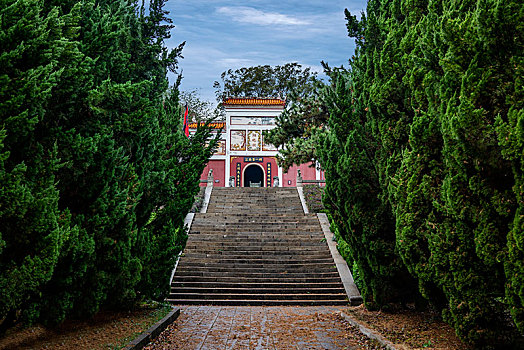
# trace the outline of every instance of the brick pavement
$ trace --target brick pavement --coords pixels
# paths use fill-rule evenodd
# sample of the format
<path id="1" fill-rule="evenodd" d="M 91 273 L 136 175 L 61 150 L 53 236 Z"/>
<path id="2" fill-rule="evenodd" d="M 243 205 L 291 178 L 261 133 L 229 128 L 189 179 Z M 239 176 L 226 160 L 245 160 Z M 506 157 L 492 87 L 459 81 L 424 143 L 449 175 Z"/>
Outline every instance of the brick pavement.
<path id="1" fill-rule="evenodd" d="M 302 307 L 282 306 L 278 307 L 262 306 L 258 307 L 242 306 L 181 306 L 181 314 L 177 321 L 171 325 L 153 342 L 144 349 L 150 350 L 163 349 L 212 350 L 225 349 L 273 349 L 277 350 L 298 349 L 358 349 L 360 343 L 359 334 L 346 325 L 335 313 L 343 307 L 320 306 Z"/>

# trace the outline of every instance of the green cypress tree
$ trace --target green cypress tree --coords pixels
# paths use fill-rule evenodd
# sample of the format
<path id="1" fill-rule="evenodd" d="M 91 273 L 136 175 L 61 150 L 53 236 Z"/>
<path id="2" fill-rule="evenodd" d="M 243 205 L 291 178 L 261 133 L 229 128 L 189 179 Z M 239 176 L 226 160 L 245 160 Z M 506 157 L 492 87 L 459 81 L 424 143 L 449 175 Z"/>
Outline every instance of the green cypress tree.
<path id="1" fill-rule="evenodd" d="M 326 104 L 330 113 L 329 129 L 319 153 L 322 166 L 326 174 L 326 186 L 323 202 L 330 212 L 339 231 L 348 244 L 350 255 L 357 265 L 363 284 L 362 295 L 368 308 L 386 308 L 393 303 L 410 301 L 417 297 L 414 281 L 406 270 L 395 250 L 395 229 L 394 218 L 390 205 L 384 197 L 374 160 L 378 144 L 365 120 L 366 106 L 355 102 L 358 97 L 355 89 L 358 85 L 350 80 L 352 78 L 338 71 L 333 77 L 332 89 L 326 97 Z M 352 74 L 359 68 L 355 64 Z"/>
<path id="2" fill-rule="evenodd" d="M 38 289 L 52 277 L 62 245 L 67 241 L 69 233 L 68 213 L 59 209 L 59 193 L 56 187 L 56 173 L 60 167 L 56 144 L 47 140 L 46 128 L 50 121 L 46 117 L 46 111 L 52 102 L 52 91 L 62 77 L 62 70 L 58 63 L 59 54 L 67 43 L 62 40 L 63 20 L 56 10 L 47 13 L 43 11 L 43 1 L 15 1 L 5 0 L 0 2 L 0 191 L 0 288 L 0 317 L 3 321 L 0 327 L 5 330 L 17 317 L 18 311 L 25 310 L 30 299 L 38 293 Z"/>
<path id="3" fill-rule="evenodd" d="M 504 26 L 508 28 L 499 28 L 506 31 L 505 42 L 512 50 L 504 49 L 512 53 L 508 56 L 505 68 L 509 76 L 513 78 L 506 81 L 508 93 L 506 97 L 506 103 L 510 106 L 506 113 L 502 113 L 497 116 L 496 129 L 503 157 L 511 163 L 514 180 L 513 190 L 517 207 L 513 216 L 507 240 L 508 256 L 505 262 L 506 286 L 506 296 L 513 319 L 520 332 L 524 332 L 524 92 L 522 88 L 524 73 L 524 9 L 517 1 L 503 6 L 497 13 L 498 26 Z M 499 29 L 495 27 L 491 31 Z"/>
<path id="4" fill-rule="evenodd" d="M 168 291 L 169 276 L 176 256 L 185 243 L 184 219 L 198 190 L 199 177 L 217 140 L 207 144 L 211 129 L 203 127 L 189 140 L 181 132 L 178 99 L 179 79 L 171 94 L 167 94 L 167 71 L 175 71 L 183 45 L 169 51 L 163 44 L 172 29 L 162 0 L 151 1 L 147 9 L 133 1 L 64 1 L 4 0 L 0 2 L 0 184 L 0 327 L 7 328 L 22 312 L 27 322 L 39 320 L 47 324 L 56 324 L 71 316 L 86 317 L 94 314 L 102 307 L 126 307 L 143 298 L 162 298 Z"/>
<path id="5" fill-rule="evenodd" d="M 162 44 L 170 26 L 161 30 L 162 18 L 156 18 L 160 3 L 151 7 L 150 16 L 130 2 L 102 2 L 85 2 L 76 7 L 64 2 L 60 4 L 63 12 L 69 11 L 79 28 L 77 36 L 79 52 L 72 58 L 69 73 L 81 78 L 63 83 L 55 93 L 66 101 L 54 112 L 63 116 L 61 125 L 54 130 L 59 136 L 66 165 L 60 173 L 61 204 L 71 211 L 78 230 L 74 245 L 67 246 L 60 260 L 58 272 L 43 292 L 45 298 L 35 303 L 43 310 L 41 320 L 51 323 L 61 322 L 68 314 L 84 317 L 94 314 L 102 306 L 119 308 L 129 306 L 139 298 L 155 296 L 148 290 L 142 290 L 145 283 L 138 284 L 140 280 L 149 280 L 148 265 L 158 263 L 165 255 L 159 254 L 165 246 L 140 236 L 158 202 L 167 205 L 172 198 L 162 198 L 157 191 L 159 184 L 168 184 L 169 167 L 178 165 L 166 161 L 167 139 L 173 128 L 160 128 L 160 121 L 163 111 L 163 98 L 167 85 L 166 70 L 175 64 L 180 48 L 169 52 Z M 142 243 L 154 254 L 146 259 L 135 250 Z M 177 216 L 171 220 L 178 227 L 184 221 Z M 163 239 L 176 231 L 169 226 L 170 231 L 161 233 Z M 155 287 L 161 286 L 167 291 L 165 284 L 153 279 Z M 169 272 L 164 269 L 162 282 L 169 278 Z"/>
<path id="6" fill-rule="evenodd" d="M 427 15 L 413 32 L 417 49 L 406 53 L 407 57 L 405 68 L 413 92 L 411 101 L 415 114 L 411 127 L 409 146 L 405 153 L 393 193 L 396 199 L 397 235 L 399 251 L 411 272 L 418 277 L 423 294 L 442 310 L 446 321 L 454 327 L 460 337 L 481 347 L 504 344 L 511 341 L 513 330 L 505 315 L 508 309 L 504 302 L 504 261 L 507 255 L 507 238 L 508 228 L 515 213 L 516 197 L 511 190 L 516 180 L 511 176 L 510 165 L 501 155 L 495 122 L 497 116 L 505 121 L 517 100 L 515 90 L 517 46 L 519 14 L 517 2 L 485 1 L 429 1 Z M 518 300 L 514 300 L 516 314 L 519 307 Z"/>
<path id="7" fill-rule="evenodd" d="M 360 21 L 347 12 L 349 34 L 357 38 L 357 50 L 344 84 L 337 79 L 330 105 L 330 124 L 321 157 L 327 176 L 326 202 L 341 233 L 348 241 L 351 252 L 363 277 L 365 299 L 374 299 L 374 283 L 403 270 L 402 264 L 388 263 L 397 270 L 378 269 L 383 275 L 372 272 L 385 261 L 381 257 L 395 257 L 399 254 L 410 273 L 417 278 L 420 291 L 444 316 L 462 338 L 480 347 L 508 343 L 516 333 L 505 315 L 510 310 L 517 325 L 522 328 L 522 263 L 520 207 L 522 167 L 521 116 L 522 36 L 522 8 L 517 1 L 480 0 L 462 1 L 405 1 L 369 1 L 366 15 Z M 376 227 L 383 235 L 374 235 Z"/>
<path id="8" fill-rule="evenodd" d="M 524 108 L 521 103 L 516 103 L 514 107 L 509 110 L 506 122 L 501 118 L 497 119 L 498 127 L 499 141 L 503 149 L 502 153 L 504 157 L 512 162 L 513 174 L 515 181 L 513 188 L 518 206 L 515 212 L 513 220 L 508 236 L 508 256 L 505 262 L 506 286 L 506 296 L 514 322 L 520 331 L 524 332 L 524 218 Z M 515 81 L 515 87 L 522 86 L 522 69 L 524 66 L 521 62 L 517 69 L 517 78 Z M 521 89 L 520 93 L 519 101 L 524 101 Z"/>
<path id="9" fill-rule="evenodd" d="M 98 74 L 102 67 L 106 68 L 112 62 L 104 62 L 94 55 L 88 55 L 91 42 L 85 38 L 92 25 L 102 29 L 101 36 L 111 29 L 108 22 L 115 28 L 118 20 L 123 23 L 122 15 L 112 17 L 106 11 L 104 19 L 95 16 L 103 13 L 102 6 L 97 13 L 95 4 L 89 2 L 64 1 L 54 4 L 48 3 L 52 10 L 61 11 L 65 25 L 64 38 L 71 42 L 62 52 L 59 63 L 62 68 L 63 79 L 59 82 L 53 92 L 53 102 L 47 113 L 54 121 L 47 130 L 49 137 L 57 140 L 60 158 L 64 165 L 58 173 L 58 185 L 61 192 L 59 206 L 71 212 L 71 217 L 76 227 L 61 252 L 56 271 L 51 280 L 41 290 L 41 297 L 34 299 L 31 308 L 40 312 L 40 320 L 46 323 L 59 323 L 70 313 L 85 316 L 93 315 L 107 298 L 108 291 L 122 291 L 118 287 L 122 280 L 130 279 L 124 283 L 136 283 L 137 276 L 127 271 L 130 259 L 130 234 L 133 223 L 133 213 L 126 206 L 134 199 L 128 179 L 133 171 L 122 148 L 115 142 L 110 118 L 101 117 L 89 104 L 95 91 L 104 89 L 103 79 L 107 79 L 107 70 L 102 79 Z M 121 57 L 113 50 L 116 58 Z"/>
<path id="10" fill-rule="evenodd" d="M 182 110 L 178 98 L 178 87 L 180 79 L 170 92 L 164 103 L 165 107 L 163 112 L 158 120 L 155 137 L 155 141 L 157 145 L 154 155 L 155 162 L 141 204 L 145 208 L 149 208 L 143 212 L 151 214 L 139 229 L 138 239 L 135 249 L 137 254 L 141 259 L 144 269 L 138 288 L 141 294 L 152 299 L 162 300 L 169 291 L 169 279 L 178 254 L 184 248 L 187 237 L 183 223 L 185 217 L 191 208 L 194 196 L 198 193 L 200 176 L 218 140 L 216 137 L 206 144 L 211 135 L 211 128 L 201 126 L 189 140 L 182 132 Z"/>

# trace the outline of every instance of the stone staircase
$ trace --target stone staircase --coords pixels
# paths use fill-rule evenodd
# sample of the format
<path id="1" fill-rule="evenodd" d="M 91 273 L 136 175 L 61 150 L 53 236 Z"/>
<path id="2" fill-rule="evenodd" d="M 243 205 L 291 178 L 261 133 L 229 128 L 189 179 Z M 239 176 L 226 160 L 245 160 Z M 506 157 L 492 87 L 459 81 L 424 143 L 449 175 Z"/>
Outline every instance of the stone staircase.
<path id="1" fill-rule="evenodd" d="M 174 275 L 168 301 L 178 304 L 254 305 L 344 305 L 348 303 L 344 288 L 327 245 L 317 217 L 313 214 L 304 215 L 296 188 L 214 188 L 206 214 L 195 214 L 186 247 Z"/>

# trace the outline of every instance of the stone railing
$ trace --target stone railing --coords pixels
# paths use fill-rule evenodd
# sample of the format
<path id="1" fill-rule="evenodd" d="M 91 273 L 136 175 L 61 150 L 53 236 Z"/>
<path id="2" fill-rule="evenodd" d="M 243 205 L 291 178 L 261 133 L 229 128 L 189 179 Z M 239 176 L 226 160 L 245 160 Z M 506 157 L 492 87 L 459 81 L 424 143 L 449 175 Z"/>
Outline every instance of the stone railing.
<path id="1" fill-rule="evenodd" d="M 316 184 L 319 186 L 325 185 L 326 181 L 324 180 L 305 180 L 302 178 L 300 169 L 298 169 L 297 172 L 296 186 L 299 187 L 303 187 L 304 184 Z"/>

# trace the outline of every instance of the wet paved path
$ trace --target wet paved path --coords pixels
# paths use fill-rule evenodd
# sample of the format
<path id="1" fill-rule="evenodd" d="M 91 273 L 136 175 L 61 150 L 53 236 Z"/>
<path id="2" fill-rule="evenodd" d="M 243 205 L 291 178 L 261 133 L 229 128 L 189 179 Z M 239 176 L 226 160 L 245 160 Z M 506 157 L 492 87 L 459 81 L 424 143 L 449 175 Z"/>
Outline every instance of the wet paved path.
<path id="1" fill-rule="evenodd" d="M 358 337 L 336 314 L 342 307 L 319 306 L 303 307 L 285 307 L 213 306 L 181 306 L 181 314 L 175 323 L 171 325 L 152 343 L 144 349 L 183 349 L 192 350 L 207 349 L 211 350 L 248 349 L 354 349 L 360 348 Z"/>

